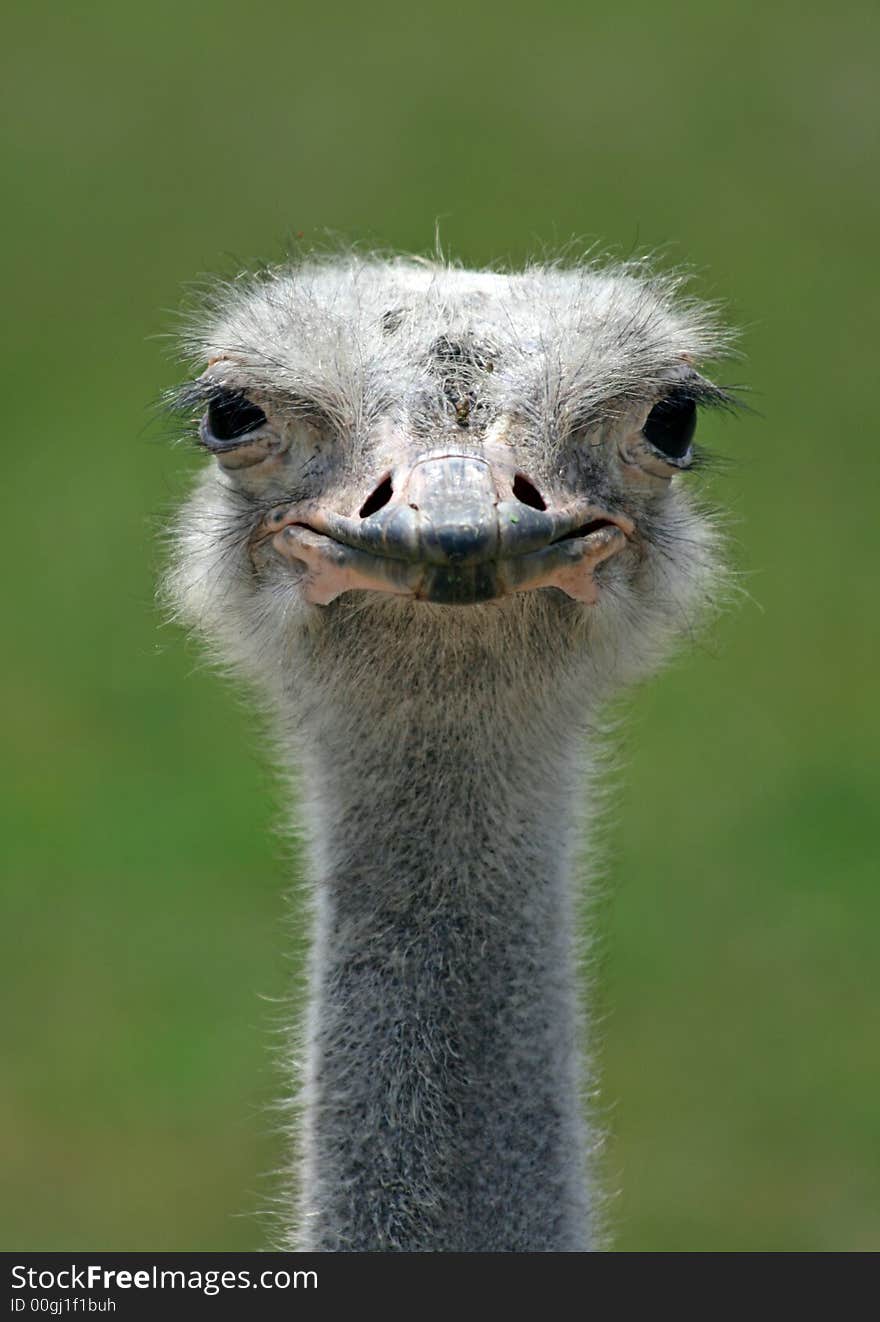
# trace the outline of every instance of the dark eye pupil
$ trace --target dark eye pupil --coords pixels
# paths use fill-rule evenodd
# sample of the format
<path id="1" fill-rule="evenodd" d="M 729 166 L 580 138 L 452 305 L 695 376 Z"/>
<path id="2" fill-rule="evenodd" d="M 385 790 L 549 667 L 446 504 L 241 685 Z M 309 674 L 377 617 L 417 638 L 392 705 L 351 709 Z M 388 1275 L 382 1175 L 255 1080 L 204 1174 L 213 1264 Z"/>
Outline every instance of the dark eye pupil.
<path id="1" fill-rule="evenodd" d="M 668 457 L 681 459 L 687 452 L 696 430 L 696 405 L 693 399 L 682 395 L 672 395 L 654 405 L 643 427 L 643 434 L 653 447 Z"/>
<path id="2" fill-rule="evenodd" d="M 223 442 L 234 440 L 262 426 L 267 421 L 263 411 L 249 400 L 242 391 L 222 391 L 211 399 L 208 410 L 208 424 L 211 435 L 215 440 Z"/>

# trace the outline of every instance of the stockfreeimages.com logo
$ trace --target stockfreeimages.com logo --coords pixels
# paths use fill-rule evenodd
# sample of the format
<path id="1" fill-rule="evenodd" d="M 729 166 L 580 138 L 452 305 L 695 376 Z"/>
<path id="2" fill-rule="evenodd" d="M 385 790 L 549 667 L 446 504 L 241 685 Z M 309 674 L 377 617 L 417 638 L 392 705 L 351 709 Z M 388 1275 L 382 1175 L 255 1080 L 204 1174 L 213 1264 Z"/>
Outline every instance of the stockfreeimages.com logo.
<path id="1" fill-rule="evenodd" d="M 318 1279 L 316 1270 L 265 1270 L 255 1273 L 245 1270 L 230 1270 L 164 1269 L 156 1266 L 135 1270 L 105 1268 L 99 1264 L 78 1267 L 73 1264 L 57 1271 L 27 1267 L 19 1263 L 12 1267 L 12 1290 L 49 1291 L 55 1292 L 137 1290 L 194 1290 L 210 1296 L 228 1289 L 317 1289 Z"/>

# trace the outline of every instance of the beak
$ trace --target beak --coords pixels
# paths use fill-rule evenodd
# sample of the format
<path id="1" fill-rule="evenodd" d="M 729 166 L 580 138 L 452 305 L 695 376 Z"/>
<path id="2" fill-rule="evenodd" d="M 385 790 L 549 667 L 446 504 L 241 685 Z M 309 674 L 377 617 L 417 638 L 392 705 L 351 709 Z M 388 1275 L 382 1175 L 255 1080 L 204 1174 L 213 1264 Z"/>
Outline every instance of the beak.
<path id="1" fill-rule="evenodd" d="M 624 545 L 634 529 L 630 520 L 582 499 L 550 507 L 530 479 L 504 462 L 470 454 L 441 454 L 425 456 L 410 466 L 385 475 L 354 517 L 346 517 L 323 506 L 294 507 L 270 514 L 265 532 L 275 532 L 275 547 L 308 566 L 306 597 L 318 604 L 326 604 L 341 592 L 354 588 L 381 590 L 441 604 L 476 604 L 540 586 L 556 586 L 583 601 L 595 600 L 592 568 Z"/>

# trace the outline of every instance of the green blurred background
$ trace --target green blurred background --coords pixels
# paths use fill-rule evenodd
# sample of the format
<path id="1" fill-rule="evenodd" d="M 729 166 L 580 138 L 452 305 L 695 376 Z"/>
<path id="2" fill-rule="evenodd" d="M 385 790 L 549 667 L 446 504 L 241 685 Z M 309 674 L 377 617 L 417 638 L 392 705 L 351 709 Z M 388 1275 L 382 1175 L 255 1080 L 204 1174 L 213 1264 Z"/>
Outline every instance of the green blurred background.
<path id="1" fill-rule="evenodd" d="M 734 553 L 748 595 L 703 645 L 630 703 L 609 840 L 609 900 L 602 906 L 604 1095 L 613 1222 L 619 1249 L 877 1249 L 880 1245 L 877 815 L 877 456 L 878 16 L 875 4 L 587 3 L 302 6 L 278 3 L 125 6 L 94 1 L 83 7 L 36 6 L 7 20 L 2 61 L 9 267 L 5 279 L 6 555 L 5 735 L 4 1025 L 0 1141 L 1 1248 L 228 1249 L 263 1245 L 270 1170 L 282 1157 L 270 1108 L 281 1087 L 270 1047 L 302 940 L 282 926 L 290 865 L 277 832 L 280 801 L 249 711 L 154 607 L 159 529 L 201 462 L 155 422 L 154 400 L 180 376 L 165 339 L 185 284 L 202 273 L 280 255 L 289 235 L 335 233 L 409 250 L 429 250 L 438 219 L 444 244 L 463 263 L 514 262 L 575 237 L 694 266 L 696 291 L 725 301 L 749 359 L 723 376 L 751 383 L 756 416 L 706 421 L 702 437 L 730 461 L 710 481 L 712 498 L 733 512 Z"/>

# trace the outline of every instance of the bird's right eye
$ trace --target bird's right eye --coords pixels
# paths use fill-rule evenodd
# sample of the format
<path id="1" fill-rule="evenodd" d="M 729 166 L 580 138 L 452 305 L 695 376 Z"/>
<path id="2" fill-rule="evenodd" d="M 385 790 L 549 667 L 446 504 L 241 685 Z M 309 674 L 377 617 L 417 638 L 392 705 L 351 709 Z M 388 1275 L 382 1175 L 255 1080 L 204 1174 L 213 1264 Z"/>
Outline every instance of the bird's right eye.
<path id="1" fill-rule="evenodd" d="M 264 411 L 249 400 L 242 390 L 220 390 L 211 398 L 201 431 L 203 445 L 214 452 L 236 447 L 242 438 L 263 426 L 267 420 Z"/>

